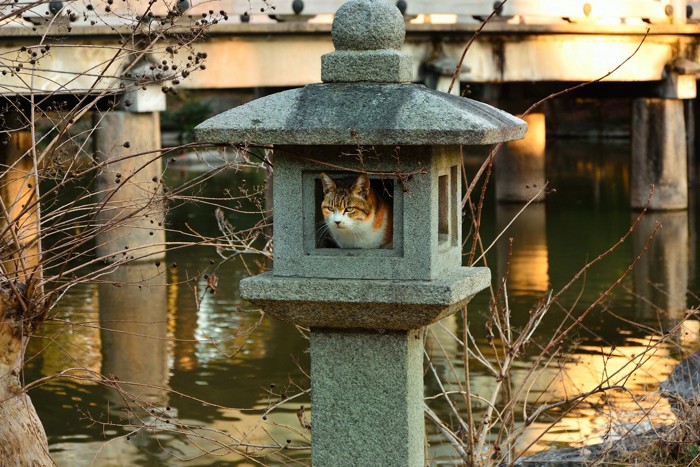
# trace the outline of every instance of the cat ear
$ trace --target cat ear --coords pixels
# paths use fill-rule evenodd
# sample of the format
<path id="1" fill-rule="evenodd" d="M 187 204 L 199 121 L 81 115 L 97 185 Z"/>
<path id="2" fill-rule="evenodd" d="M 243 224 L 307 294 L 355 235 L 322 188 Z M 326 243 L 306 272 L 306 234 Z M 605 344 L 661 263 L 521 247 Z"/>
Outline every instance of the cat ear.
<path id="1" fill-rule="evenodd" d="M 336 187 L 336 185 L 334 181 L 326 174 L 321 172 L 320 177 L 321 181 L 324 195 L 328 194 L 330 192 L 335 191 Z"/>
<path id="2" fill-rule="evenodd" d="M 359 196 L 363 198 L 366 198 L 369 192 L 370 187 L 370 183 L 369 179 L 366 174 L 361 174 L 354 182 L 351 188 L 351 193 Z"/>

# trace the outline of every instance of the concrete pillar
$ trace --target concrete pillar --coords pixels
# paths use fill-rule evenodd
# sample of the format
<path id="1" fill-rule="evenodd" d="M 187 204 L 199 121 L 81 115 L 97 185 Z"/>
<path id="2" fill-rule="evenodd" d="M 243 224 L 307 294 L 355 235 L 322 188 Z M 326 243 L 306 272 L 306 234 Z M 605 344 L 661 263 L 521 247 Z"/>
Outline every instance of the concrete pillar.
<path id="1" fill-rule="evenodd" d="M 36 277 L 40 274 L 39 265 L 39 209 L 36 196 L 37 183 L 34 175 L 32 158 L 29 152 L 33 143 L 30 131 L 18 130 L 8 132 L 8 140 L 0 143 L 0 173 L 3 177 L 0 181 L 0 193 L 5 211 L 0 219 L 0 230 L 3 234 L 2 242 L 11 247 L 0 249 L 0 266 L 5 274 L 26 283 L 30 277 Z M 11 230 L 7 228 L 9 224 L 13 224 Z"/>
<path id="2" fill-rule="evenodd" d="M 688 205 L 687 181 L 688 179 L 684 105 L 682 100 L 653 98 L 641 98 L 633 101 L 632 122 L 631 187 L 631 207 L 638 210 L 644 207 L 649 196 L 650 185 L 655 185 L 654 193 L 649 205 L 650 210 L 663 210 L 686 209 Z"/>
<path id="3" fill-rule="evenodd" d="M 633 234 L 633 249 L 635 257 L 641 252 L 657 222 L 661 223 L 662 227 L 656 234 L 649 248 L 634 269 L 634 287 L 636 294 L 640 297 L 637 301 L 638 318 L 642 319 L 656 316 L 657 311 L 668 320 L 677 321 L 683 317 L 687 308 L 687 299 L 689 263 L 689 251 L 688 238 L 689 234 L 688 215 L 686 211 L 654 212 L 646 214 Z"/>
<path id="4" fill-rule="evenodd" d="M 537 194 L 545 185 L 545 156 L 546 138 L 545 117 L 544 113 L 535 113 L 522 117 L 528 124 L 528 129 L 525 139 L 506 143 L 504 151 L 495 157 L 496 197 L 499 202 L 526 202 L 535 197 L 537 201 L 544 200 L 544 192 Z"/>
<path id="5" fill-rule="evenodd" d="M 463 63 L 460 72 L 450 91 L 450 86 L 455 72 L 459 63 L 458 59 L 447 57 L 443 57 L 425 63 L 424 70 L 424 84 L 428 87 L 445 93 L 449 92 L 454 95 L 461 96 L 460 78 L 464 73 L 470 71 Z"/>
<path id="6" fill-rule="evenodd" d="M 99 316 L 102 347 L 102 373 L 107 376 L 114 375 L 121 381 L 122 388 L 134 394 L 140 401 L 160 407 L 167 406 L 167 386 L 169 379 L 168 357 L 167 314 L 168 309 L 166 275 L 163 271 L 147 263 L 121 265 L 116 271 L 104 277 L 104 281 L 99 284 Z M 118 393 L 112 392 L 110 396 L 114 412 L 123 417 L 124 401 Z"/>
<path id="7" fill-rule="evenodd" d="M 312 433 L 313 439 L 312 464 L 317 467 L 356 466 L 394 466 L 419 467 L 424 465 L 423 366 L 423 329 L 398 332 L 338 332 L 312 329 L 310 336 L 312 393 Z"/>
<path id="8" fill-rule="evenodd" d="M 122 260 L 126 258 L 136 260 L 151 260 L 163 258 L 165 254 L 164 207 L 162 201 L 162 167 L 159 151 L 161 147 L 159 116 L 158 112 L 136 113 L 113 111 L 103 115 L 96 113 L 95 155 L 99 162 L 109 162 L 98 176 L 98 199 L 107 203 L 99 212 L 97 221 L 104 229 L 97 237 L 97 255 L 112 261 Z"/>
<path id="9" fill-rule="evenodd" d="M 485 83 L 481 85 L 481 93 L 477 100 L 498 108 L 502 108 L 506 101 L 510 102 L 510 99 L 503 99 L 504 89 L 504 84 Z M 518 109 L 518 111 L 522 111 L 522 109 L 527 108 L 527 105 L 523 103 Z"/>

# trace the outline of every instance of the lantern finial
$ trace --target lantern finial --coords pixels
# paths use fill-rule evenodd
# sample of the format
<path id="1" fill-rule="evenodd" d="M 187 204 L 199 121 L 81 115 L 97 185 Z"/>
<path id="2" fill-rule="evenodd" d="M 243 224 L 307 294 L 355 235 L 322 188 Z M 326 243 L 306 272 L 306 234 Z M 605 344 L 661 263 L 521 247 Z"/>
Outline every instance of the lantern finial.
<path id="1" fill-rule="evenodd" d="M 397 7 L 385 0 L 351 0 L 340 7 L 336 14 L 332 28 L 332 37 L 336 50 L 322 57 L 322 81 L 327 82 L 410 82 L 413 75 L 412 57 L 401 50 L 405 37 L 405 28 L 404 19 Z"/>

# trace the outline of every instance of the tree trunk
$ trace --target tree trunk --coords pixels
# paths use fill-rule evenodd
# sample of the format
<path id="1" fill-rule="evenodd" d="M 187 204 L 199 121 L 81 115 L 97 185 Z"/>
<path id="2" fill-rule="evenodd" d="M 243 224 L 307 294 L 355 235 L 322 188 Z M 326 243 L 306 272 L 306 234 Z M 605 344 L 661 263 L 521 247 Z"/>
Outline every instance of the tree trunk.
<path id="1" fill-rule="evenodd" d="M 0 186 L 0 199 L 2 206 L 0 213 L 0 293 L 0 463 L 2 467 L 50 466 L 54 465 L 49 455 L 46 435 L 30 399 L 22 387 L 21 375 L 29 331 L 39 325 L 43 317 L 39 298 L 43 296 L 41 288 L 42 274 L 39 239 L 39 208 L 36 202 L 36 181 L 32 161 L 28 152 L 33 143 L 31 135 L 28 131 L 14 131 L 9 133 L 9 141 L 0 142 L 0 163 L 4 164 Z"/>
<path id="2" fill-rule="evenodd" d="M 47 437 L 30 399 L 23 389 L 20 380 L 22 365 L 22 358 L 28 339 L 24 336 L 18 304 L 10 290 L 6 288 L 0 291 L 0 437 L 0 459 L 3 467 L 50 466 L 54 465 L 49 455 Z"/>

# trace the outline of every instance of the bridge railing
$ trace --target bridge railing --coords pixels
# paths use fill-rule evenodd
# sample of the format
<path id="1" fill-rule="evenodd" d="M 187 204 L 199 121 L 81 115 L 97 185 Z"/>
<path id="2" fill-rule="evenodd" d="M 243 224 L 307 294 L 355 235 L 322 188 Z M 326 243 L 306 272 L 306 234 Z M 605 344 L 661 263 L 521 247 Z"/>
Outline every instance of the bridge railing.
<path id="1" fill-rule="evenodd" d="M 666 23 L 682 21 L 686 16 L 686 0 L 507 0 L 500 9 L 499 17 L 503 19 L 518 17 L 534 22 L 541 21 L 545 22 L 562 20 L 582 22 L 601 20 L 622 20 L 638 19 L 651 23 Z M 283 16 L 288 20 L 296 16 L 301 19 L 315 16 L 333 14 L 346 0 L 223 0 L 216 2 L 208 2 L 193 6 L 187 13 L 198 15 L 222 9 L 235 15 L 247 14 L 251 17 L 267 16 L 271 14 Z M 482 18 L 488 16 L 501 1 L 493 0 L 403 0 L 402 5 L 406 16 L 411 17 L 421 15 L 455 15 L 457 21 L 469 18 Z M 162 10 L 165 4 L 155 3 L 152 8 L 160 14 L 168 14 Z"/>
<path id="2" fill-rule="evenodd" d="M 158 0 L 154 2 L 130 0 L 68 0 L 63 2 L 63 8 L 57 15 L 60 20 L 70 19 L 73 27 L 132 23 L 136 17 L 152 16 L 163 19 L 179 8 L 183 9 L 185 17 L 190 16 L 200 21 L 251 22 L 293 21 L 306 21 L 312 18 L 330 20 L 333 14 L 346 0 Z M 498 20 L 532 24 L 557 22 L 622 24 L 627 23 L 682 24 L 688 19 L 692 21 L 700 20 L 700 2 L 690 2 L 686 0 L 509 0 L 499 7 Z M 398 0 L 398 4 L 409 21 L 430 22 L 439 18 L 439 22 L 455 22 L 472 21 L 488 16 L 500 2 L 496 0 Z M 8 16 L 4 24 L 31 23 L 38 25 L 46 24 L 54 15 L 48 1 L 41 5 L 26 8 L 37 2 L 30 1 L 0 0 L 0 18 Z"/>

